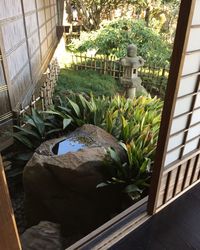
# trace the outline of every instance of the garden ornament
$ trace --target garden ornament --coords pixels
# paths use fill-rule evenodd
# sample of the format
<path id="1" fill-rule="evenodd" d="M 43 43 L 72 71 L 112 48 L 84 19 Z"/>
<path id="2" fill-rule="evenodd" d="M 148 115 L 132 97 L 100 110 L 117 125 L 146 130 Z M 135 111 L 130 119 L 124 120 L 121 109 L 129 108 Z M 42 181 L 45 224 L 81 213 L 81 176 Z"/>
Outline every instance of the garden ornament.
<path id="1" fill-rule="evenodd" d="M 134 98 L 136 95 L 141 94 L 147 94 L 147 92 L 143 86 L 141 85 L 142 81 L 140 77 L 138 77 L 138 68 L 144 65 L 145 60 L 142 57 L 138 56 L 137 55 L 137 48 L 134 44 L 130 44 L 127 48 L 127 56 L 126 56 L 120 60 L 120 62 L 124 69 L 123 74 L 123 75 L 120 79 L 121 85 L 122 83 L 126 90 L 126 94 L 128 98 Z"/>

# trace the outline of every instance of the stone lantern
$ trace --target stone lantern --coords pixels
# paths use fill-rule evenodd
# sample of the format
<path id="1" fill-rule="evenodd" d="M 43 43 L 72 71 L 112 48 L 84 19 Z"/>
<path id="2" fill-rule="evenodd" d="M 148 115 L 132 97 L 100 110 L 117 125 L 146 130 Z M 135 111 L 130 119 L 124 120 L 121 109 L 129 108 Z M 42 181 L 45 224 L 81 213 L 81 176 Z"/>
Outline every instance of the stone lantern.
<path id="1" fill-rule="evenodd" d="M 122 83 L 126 90 L 126 96 L 129 98 L 133 98 L 136 96 L 136 92 L 138 94 L 147 94 L 147 92 L 143 86 L 141 85 L 142 81 L 140 77 L 138 77 L 138 68 L 144 65 L 144 61 L 145 62 L 143 58 L 139 56 L 137 56 L 137 48 L 134 44 L 130 44 L 127 48 L 127 56 L 121 59 L 120 62 L 124 69 L 123 75 L 120 79 L 121 85 Z"/>

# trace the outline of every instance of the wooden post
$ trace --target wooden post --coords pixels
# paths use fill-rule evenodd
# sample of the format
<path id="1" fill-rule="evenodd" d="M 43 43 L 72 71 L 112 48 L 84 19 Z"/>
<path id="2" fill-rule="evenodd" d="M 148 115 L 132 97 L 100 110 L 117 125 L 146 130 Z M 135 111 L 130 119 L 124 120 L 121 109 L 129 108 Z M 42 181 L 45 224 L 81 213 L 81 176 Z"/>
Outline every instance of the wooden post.
<path id="1" fill-rule="evenodd" d="M 162 73 L 161 78 L 159 91 L 161 95 L 162 90 L 162 86 L 166 85 L 165 84 L 165 69 L 166 71 L 165 66 L 162 71 Z"/>
<path id="2" fill-rule="evenodd" d="M 113 77 L 116 78 L 116 64 L 114 60 L 113 61 Z"/>
<path id="3" fill-rule="evenodd" d="M 84 67 L 82 69 L 86 70 L 87 68 L 87 57 L 85 53 L 84 62 Z M 82 59 L 81 61 L 81 66 L 82 64 Z"/>
<path id="4" fill-rule="evenodd" d="M 47 107 L 45 108 L 48 108 L 50 104 L 50 78 L 48 74 L 46 82 L 46 93 Z"/>
<path id="5" fill-rule="evenodd" d="M 46 78 L 43 84 L 43 96 L 44 106 L 44 110 L 48 109 L 47 108 L 47 87 Z M 46 75 L 45 77 L 47 77 Z"/>
<path id="6" fill-rule="evenodd" d="M 33 93 L 32 97 L 32 101 L 31 103 L 32 105 L 31 104 L 32 108 L 36 109 L 36 97 Z"/>
<path id="7" fill-rule="evenodd" d="M 83 58 L 82 54 L 80 52 L 80 68 L 82 71 L 83 67 L 83 62 L 82 58 Z M 86 62 L 86 54 L 85 56 L 85 64 Z"/>
<path id="8" fill-rule="evenodd" d="M 75 61 L 76 59 L 75 64 L 75 69 L 77 72 L 78 68 L 78 56 L 79 55 L 75 54 Z"/>
<path id="9" fill-rule="evenodd" d="M 104 76 L 107 72 L 107 59 L 108 58 L 104 57 L 104 60 L 103 71 Z"/>
<path id="10" fill-rule="evenodd" d="M 94 69 L 93 62 L 93 58 L 91 54 L 90 59 L 90 68 L 93 69 Z"/>
<path id="11" fill-rule="evenodd" d="M 55 59 L 55 79 L 56 77 L 55 81 L 56 79 L 55 85 L 57 83 L 58 79 L 58 77 L 60 70 L 59 66 L 58 61 L 59 60 Z M 73 60 L 73 56 L 72 54 L 72 58 Z M 72 59 L 72 63 L 73 65 L 73 61 Z"/>
<path id="12" fill-rule="evenodd" d="M 96 72 L 97 70 L 97 61 L 95 56 L 94 58 L 94 68 Z"/>
<path id="13" fill-rule="evenodd" d="M 0 156 L 0 249 L 5 250 L 18 250 L 22 249 L 20 243 L 19 237 L 16 225 L 13 211 L 10 199 L 5 175 L 1 155 Z"/>
<path id="14" fill-rule="evenodd" d="M 42 111 L 45 111 L 44 98 L 44 88 L 45 87 L 41 86 L 40 91 L 41 101 Z"/>
<path id="15" fill-rule="evenodd" d="M 19 110 L 17 109 L 13 109 L 12 113 L 13 115 L 13 124 L 19 126 L 20 126 L 20 117 Z"/>
<path id="16" fill-rule="evenodd" d="M 101 66 L 100 73 L 103 74 L 104 74 L 104 59 L 102 54 L 100 58 L 101 62 Z"/>

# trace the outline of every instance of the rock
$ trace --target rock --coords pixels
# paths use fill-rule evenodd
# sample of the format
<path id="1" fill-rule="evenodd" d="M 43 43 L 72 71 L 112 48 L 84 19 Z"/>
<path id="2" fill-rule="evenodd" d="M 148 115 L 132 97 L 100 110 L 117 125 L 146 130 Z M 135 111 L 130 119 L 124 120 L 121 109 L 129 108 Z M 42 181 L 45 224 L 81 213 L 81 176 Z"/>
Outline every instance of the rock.
<path id="1" fill-rule="evenodd" d="M 26 223 L 24 211 L 24 191 L 21 183 L 21 186 L 17 186 L 13 187 L 14 186 L 9 187 L 10 189 L 10 193 L 12 204 L 13 209 L 18 230 L 19 234 L 23 233 L 25 231 L 26 227 Z"/>
<path id="2" fill-rule="evenodd" d="M 4 161 L 3 163 L 5 171 L 10 170 L 12 167 L 12 162 L 10 161 Z"/>
<path id="3" fill-rule="evenodd" d="M 28 229 L 22 234 L 20 238 L 21 238 L 22 249 L 25 250 L 62 250 L 63 248 L 62 243 L 62 239 L 60 231 L 60 226 L 57 224 L 51 222 L 45 221 L 43 221 L 39 223 L 39 224 Z"/>
<path id="4" fill-rule="evenodd" d="M 119 154 L 121 158 L 125 157 L 124 151 L 113 136 L 109 134 L 105 131 L 93 125 L 85 125 L 71 133 L 67 137 L 52 140 L 44 142 L 36 151 L 33 156 L 24 169 L 23 177 L 25 193 L 25 211 L 29 225 L 34 225 L 38 223 L 42 220 L 46 220 L 61 224 L 64 235 L 69 236 L 75 233 L 83 235 L 88 233 L 110 219 L 110 215 L 116 213 L 116 208 L 119 208 L 119 191 L 108 188 L 96 188 L 97 184 L 103 181 L 102 168 L 107 155 L 105 149 L 112 146 Z M 59 148 L 58 142 L 66 143 L 65 139 L 72 144 L 78 140 L 80 144 L 81 149 L 75 152 L 62 153 L 63 148 Z M 58 152 L 62 155 L 55 155 L 54 152 Z"/>

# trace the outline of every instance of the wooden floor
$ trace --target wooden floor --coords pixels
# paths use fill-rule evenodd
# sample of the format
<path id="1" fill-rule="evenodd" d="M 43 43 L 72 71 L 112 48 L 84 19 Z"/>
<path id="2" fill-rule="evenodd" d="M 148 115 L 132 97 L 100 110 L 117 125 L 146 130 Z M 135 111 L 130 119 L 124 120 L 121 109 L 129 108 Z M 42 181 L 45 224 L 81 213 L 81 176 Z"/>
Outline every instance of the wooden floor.
<path id="1" fill-rule="evenodd" d="M 136 230 L 122 240 L 110 249 L 115 250 L 193 250 L 200 250 L 200 184 L 199 184 L 174 202 Z"/>

